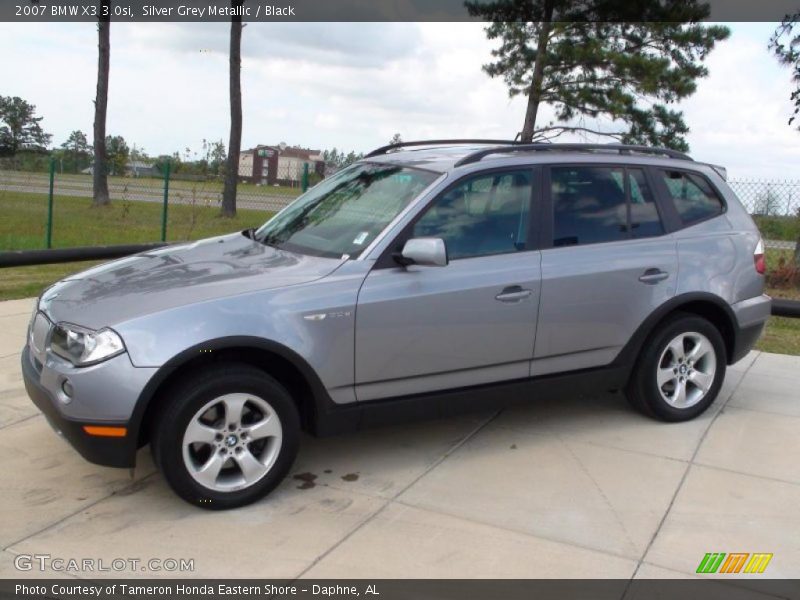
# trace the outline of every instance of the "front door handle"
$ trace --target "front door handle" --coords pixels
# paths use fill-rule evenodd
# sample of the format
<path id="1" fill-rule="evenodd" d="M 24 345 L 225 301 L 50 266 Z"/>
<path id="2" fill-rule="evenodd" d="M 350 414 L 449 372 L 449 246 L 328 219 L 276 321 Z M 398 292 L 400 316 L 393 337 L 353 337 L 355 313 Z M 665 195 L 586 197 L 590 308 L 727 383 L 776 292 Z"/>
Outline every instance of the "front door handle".
<path id="1" fill-rule="evenodd" d="M 515 285 L 504 288 L 501 293 L 494 297 L 495 299 L 502 302 L 516 302 L 524 299 L 532 295 L 532 290 L 523 288 Z"/>
<path id="2" fill-rule="evenodd" d="M 670 274 L 657 268 L 649 268 L 639 277 L 639 281 L 647 284 L 652 285 L 667 279 Z"/>

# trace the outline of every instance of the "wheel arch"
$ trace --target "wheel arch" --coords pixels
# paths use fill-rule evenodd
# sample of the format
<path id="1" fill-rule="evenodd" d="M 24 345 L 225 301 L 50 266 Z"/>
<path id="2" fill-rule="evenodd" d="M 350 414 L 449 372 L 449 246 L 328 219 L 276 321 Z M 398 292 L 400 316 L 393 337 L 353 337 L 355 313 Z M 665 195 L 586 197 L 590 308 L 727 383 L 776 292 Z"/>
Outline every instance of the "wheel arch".
<path id="1" fill-rule="evenodd" d="M 313 433 L 317 432 L 320 413 L 332 402 L 324 386 L 310 365 L 297 353 L 281 344 L 260 338 L 247 336 L 233 336 L 211 340 L 186 349 L 165 363 L 150 380 L 138 398 L 129 426 L 141 447 L 149 441 L 152 425 L 158 417 L 160 411 L 167 401 L 164 397 L 171 386 L 197 368 L 222 362 L 237 362 L 257 367 L 273 377 L 287 389 L 296 403 L 301 417 L 301 425 L 304 430 Z"/>
<path id="2" fill-rule="evenodd" d="M 711 322 L 720 332 L 725 344 L 727 364 L 732 364 L 736 349 L 738 326 L 735 315 L 729 305 L 719 296 L 704 292 L 693 292 L 675 296 L 657 308 L 639 327 L 615 360 L 629 369 L 632 369 L 644 345 L 653 332 L 667 319 L 678 312 L 690 313 L 704 318 Z"/>

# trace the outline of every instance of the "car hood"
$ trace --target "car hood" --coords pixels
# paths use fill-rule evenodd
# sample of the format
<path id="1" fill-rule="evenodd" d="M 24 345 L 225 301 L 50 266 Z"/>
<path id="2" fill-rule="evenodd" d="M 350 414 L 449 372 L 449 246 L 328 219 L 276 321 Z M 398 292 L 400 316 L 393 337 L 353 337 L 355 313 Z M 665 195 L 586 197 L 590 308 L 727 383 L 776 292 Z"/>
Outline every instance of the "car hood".
<path id="1" fill-rule="evenodd" d="M 65 321 L 95 329 L 114 325 L 136 317 L 183 305 L 244 293 L 306 283 L 326 276 L 342 264 L 343 260 L 296 254 L 264 245 L 240 234 L 232 234 L 187 244 L 171 246 L 130 256 L 78 273 L 58 282 L 42 295 L 40 306 L 53 321 Z"/>

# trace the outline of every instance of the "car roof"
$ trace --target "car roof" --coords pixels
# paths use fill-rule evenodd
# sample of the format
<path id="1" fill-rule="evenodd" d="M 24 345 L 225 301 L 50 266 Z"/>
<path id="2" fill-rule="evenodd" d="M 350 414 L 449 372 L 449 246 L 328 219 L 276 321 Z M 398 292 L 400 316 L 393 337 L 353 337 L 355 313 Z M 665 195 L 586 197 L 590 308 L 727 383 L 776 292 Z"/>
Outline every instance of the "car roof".
<path id="1" fill-rule="evenodd" d="M 545 145 L 535 144 L 528 148 L 511 144 L 503 145 L 487 143 L 483 144 L 432 145 L 420 148 L 401 148 L 383 153 L 377 150 L 361 160 L 368 162 L 399 165 L 442 173 L 458 170 L 464 172 L 502 166 L 561 163 L 606 163 L 650 165 L 706 171 L 706 167 L 714 167 L 715 171 L 721 168 L 694 161 L 684 154 L 664 149 L 650 149 L 639 146 L 584 144 Z"/>

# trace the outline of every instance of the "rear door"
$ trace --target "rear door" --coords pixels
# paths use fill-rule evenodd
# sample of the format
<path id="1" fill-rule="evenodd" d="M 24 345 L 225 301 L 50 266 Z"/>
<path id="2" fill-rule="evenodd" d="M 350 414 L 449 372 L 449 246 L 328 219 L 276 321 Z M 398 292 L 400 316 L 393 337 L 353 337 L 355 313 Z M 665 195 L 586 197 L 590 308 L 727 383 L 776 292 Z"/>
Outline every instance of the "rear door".
<path id="1" fill-rule="evenodd" d="M 446 267 L 410 266 L 404 268 L 391 261 L 370 271 L 359 294 L 356 318 L 356 394 L 359 401 L 477 385 L 491 382 L 528 377 L 533 348 L 540 288 L 540 256 L 534 241 L 531 197 L 535 179 L 532 169 L 518 169 L 486 172 L 460 180 L 432 201 L 391 247 L 398 250 L 410 237 L 436 237 L 444 239 L 450 260 Z"/>
<path id="2" fill-rule="evenodd" d="M 678 262 L 675 241 L 665 231 L 651 176 L 645 168 L 619 165 L 576 164 L 572 165 L 553 165 L 545 170 L 544 185 L 545 209 L 542 260 L 542 295 L 532 374 L 537 375 L 602 366 L 611 362 L 643 321 L 654 309 L 675 294 Z"/>

